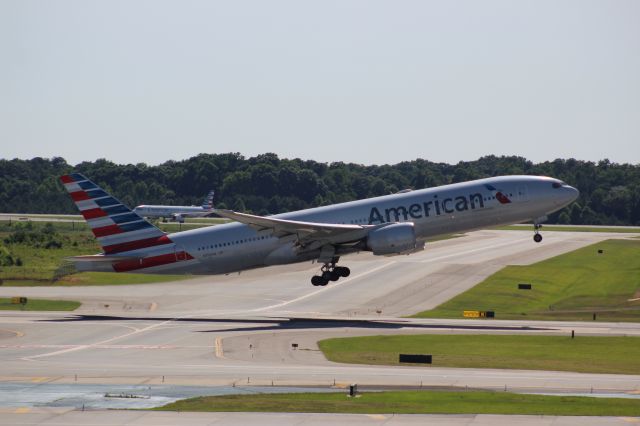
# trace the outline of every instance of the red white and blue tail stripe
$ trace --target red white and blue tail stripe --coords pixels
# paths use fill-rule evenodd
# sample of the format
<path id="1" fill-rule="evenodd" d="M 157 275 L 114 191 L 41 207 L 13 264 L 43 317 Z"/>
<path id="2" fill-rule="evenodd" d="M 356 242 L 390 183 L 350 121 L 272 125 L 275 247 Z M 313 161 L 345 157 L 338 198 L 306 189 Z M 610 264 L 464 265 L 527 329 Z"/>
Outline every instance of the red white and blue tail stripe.
<path id="1" fill-rule="evenodd" d="M 115 271 L 130 271 L 168 264 L 180 261 L 194 259 L 189 254 L 183 251 L 178 253 L 173 242 L 165 233 L 138 215 L 81 174 L 77 173 L 61 176 L 61 180 L 80 212 L 83 216 L 103 250 L 105 257 L 111 255 L 115 257 L 131 256 L 133 260 L 118 261 L 114 260 L 112 266 Z"/>
<path id="2" fill-rule="evenodd" d="M 213 202 L 215 191 L 216 190 L 210 190 L 206 197 L 205 198 L 202 205 L 203 209 L 208 210 L 214 209 L 213 208 Z"/>

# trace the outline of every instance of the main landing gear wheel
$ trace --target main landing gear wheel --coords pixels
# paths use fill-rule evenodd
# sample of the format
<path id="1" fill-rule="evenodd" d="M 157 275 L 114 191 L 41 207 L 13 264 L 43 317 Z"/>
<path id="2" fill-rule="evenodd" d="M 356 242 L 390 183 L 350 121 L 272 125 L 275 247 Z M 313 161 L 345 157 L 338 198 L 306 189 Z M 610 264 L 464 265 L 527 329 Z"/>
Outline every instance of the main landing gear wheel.
<path id="1" fill-rule="evenodd" d="M 335 267 L 334 271 L 341 277 L 348 277 L 350 274 L 350 269 L 346 267 Z"/>
<path id="2" fill-rule="evenodd" d="M 318 275 L 311 277 L 311 281 L 312 285 L 317 286 L 322 286 L 327 285 L 328 281 L 327 281 L 321 276 L 316 276 Z"/>
<path id="3" fill-rule="evenodd" d="M 350 269 L 346 267 L 337 267 L 336 264 L 337 260 L 326 263 L 322 266 L 320 275 L 316 275 L 311 278 L 312 285 L 317 286 L 325 286 L 331 281 L 336 282 L 342 277 L 348 277 L 350 274 Z"/>
<path id="4" fill-rule="evenodd" d="M 539 229 L 543 226 L 539 224 L 534 224 L 534 234 L 533 239 L 536 243 L 540 243 L 541 242 L 543 238 L 541 234 L 539 233 Z"/>

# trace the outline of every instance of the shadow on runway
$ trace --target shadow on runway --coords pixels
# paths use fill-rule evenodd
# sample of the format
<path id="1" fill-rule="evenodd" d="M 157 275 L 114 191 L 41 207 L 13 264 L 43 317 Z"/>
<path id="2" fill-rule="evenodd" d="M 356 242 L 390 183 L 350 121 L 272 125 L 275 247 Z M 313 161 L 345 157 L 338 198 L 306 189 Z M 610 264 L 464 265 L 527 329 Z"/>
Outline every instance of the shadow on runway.
<path id="1" fill-rule="evenodd" d="M 292 317 L 253 319 L 203 318 L 146 317 L 94 315 L 74 315 L 62 318 L 39 320 L 45 322 L 121 321 L 144 321 L 201 323 L 206 324 L 214 323 L 225 324 L 238 324 L 239 326 L 235 328 L 228 327 L 197 331 L 195 332 L 204 333 L 231 331 L 265 331 L 289 329 L 319 329 L 342 328 L 393 329 L 411 328 L 416 329 L 437 329 L 491 331 L 552 331 L 554 328 L 522 326 L 477 325 L 447 324 L 421 324 L 402 320 L 404 319 L 392 320 L 351 319 L 327 319 Z M 239 325 L 246 323 L 246 327 Z"/>

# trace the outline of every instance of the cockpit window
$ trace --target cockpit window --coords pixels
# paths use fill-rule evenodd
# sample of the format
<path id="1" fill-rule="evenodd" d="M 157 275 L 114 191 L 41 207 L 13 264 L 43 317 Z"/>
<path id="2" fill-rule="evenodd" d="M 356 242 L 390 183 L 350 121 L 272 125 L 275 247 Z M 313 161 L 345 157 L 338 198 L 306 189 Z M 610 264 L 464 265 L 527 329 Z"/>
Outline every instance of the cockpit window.
<path id="1" fill-rule="evenodd" d="M 552 187 L 558 189 L 556 188 L 561 188 L 563 184 L 562 182 L 553 182 L 552 185 Z"/>

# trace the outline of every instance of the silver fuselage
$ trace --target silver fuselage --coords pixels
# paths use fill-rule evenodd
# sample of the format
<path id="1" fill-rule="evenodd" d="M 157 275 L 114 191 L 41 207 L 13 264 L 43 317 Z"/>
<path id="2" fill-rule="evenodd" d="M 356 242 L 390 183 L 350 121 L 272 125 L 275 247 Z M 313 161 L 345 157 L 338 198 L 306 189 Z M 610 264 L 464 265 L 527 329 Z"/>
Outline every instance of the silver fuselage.
<path id="1" fill-rule="evenodd" d="M 567 205 L 578 197 L 577 190 L 553 178 L 530 176 L 502 176 L 349 202 L 276 215 L 275 218 L 320 223 L 365 225 L 386 222 L 413 222 L 417 237 L 424 241 L 439 235 L 464 232 L 488 227 L 522 222 L 541 218 Z M 146 272 L 171 273 L 219 274 L 272 265 L 299 262 L 318 258 L 319 251 L 300 252 L 289 256 L 273 256 L 274 251 L 283 252 L 283 246 L 292 246 L 289 252 L 294 253 L 295 236 L 280 238 L 273 236 L 270 230 L 258 231 L 249 226 L 237 222 L 171 234 L 169 236 L 178 252 L 184 250 L 192 255 L 193 259 L 153 268 Z M 343 248 L 341 253 L 349 253 L 349 248 Z"/>

